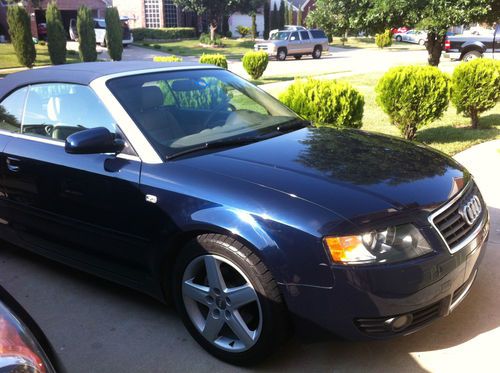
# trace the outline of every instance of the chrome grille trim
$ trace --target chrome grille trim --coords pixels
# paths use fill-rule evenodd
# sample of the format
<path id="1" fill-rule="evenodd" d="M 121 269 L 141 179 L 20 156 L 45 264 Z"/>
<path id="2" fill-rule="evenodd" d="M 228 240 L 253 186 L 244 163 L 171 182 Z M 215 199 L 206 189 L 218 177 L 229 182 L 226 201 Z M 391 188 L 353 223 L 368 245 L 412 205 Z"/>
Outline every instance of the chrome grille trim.
<path id="1" fill-rule="evenodd" d="M 484 227 L 484 223 L 487 219 L 488 214 L 487 209 L 482 199 L 480 199 L 483 206 L 483 211 L 481 219 L 477 224 L 475 228 L 464 237 L 459 239 L 457 244 L 450 246 L 440 230 L 434 222 L 435 218 L 444 213 L 449 209 L 462 198 L 472 189 L 475 187 L 473 180 L 471 180 L 458 194 L 443 206 L 429 215 L 428 220 L 431 225 L 437 233 L 448 250 L 452 254 L 456 253 L 471 242 L 479 233 Z"/>

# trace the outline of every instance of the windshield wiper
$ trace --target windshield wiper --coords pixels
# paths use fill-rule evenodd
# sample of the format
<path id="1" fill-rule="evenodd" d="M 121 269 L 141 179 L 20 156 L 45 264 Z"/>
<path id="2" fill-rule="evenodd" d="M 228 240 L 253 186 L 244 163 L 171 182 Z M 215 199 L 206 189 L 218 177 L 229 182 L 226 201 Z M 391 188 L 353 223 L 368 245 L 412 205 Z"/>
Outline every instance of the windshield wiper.
<path id="1" fill-rule="evenodd" d="M 313 124 L 309 121 L 298 118 L 299 119 L 294 119 L 280 124 L 276 127 L 276 131 L 281 132 L 286 132 L 295 130 L 310 126 Z"/>
<path id="2" fill-rule="evenodd" d="M 246 138 L 240 138 L 224 140 L 220 140 L 211 142 L 207 142 L 166 156 L 166 159 L 169 160 L 188 154 L 210 149 L 214 149 L 248 144 L 256 142 L 265 138 L 263 137 L 250 137 Z"/>

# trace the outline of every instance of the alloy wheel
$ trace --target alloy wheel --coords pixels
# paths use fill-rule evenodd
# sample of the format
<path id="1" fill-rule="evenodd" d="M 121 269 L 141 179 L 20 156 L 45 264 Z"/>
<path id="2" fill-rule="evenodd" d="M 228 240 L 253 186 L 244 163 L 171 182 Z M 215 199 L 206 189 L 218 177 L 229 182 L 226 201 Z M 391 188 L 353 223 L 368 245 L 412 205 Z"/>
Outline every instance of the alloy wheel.
<path id="1" fill-rule="evenodd" d="M 189 263 L 184 271 L 182 283 L 182 295 L 185 308 L 190 320 L 201 335 L 213 345 L 226 351 L 235 352 L 240 352 L 248 350 L 258 341 L 262 328 L 262 312 L 260 302 L 256 291 L 244 273 L 233 263 L 227 259 L 217 255 L 208 254 L 196 257 Z"/>

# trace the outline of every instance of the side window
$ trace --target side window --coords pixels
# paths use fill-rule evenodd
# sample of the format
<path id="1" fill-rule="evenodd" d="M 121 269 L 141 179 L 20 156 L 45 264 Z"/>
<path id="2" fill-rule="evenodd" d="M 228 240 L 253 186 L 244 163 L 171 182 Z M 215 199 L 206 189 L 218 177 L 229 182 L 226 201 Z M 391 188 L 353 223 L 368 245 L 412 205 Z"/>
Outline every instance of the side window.
<path id="1" fill-rule="evenodd" d="M 25 87 L 18 90 L 11 94 L 0 103 L 0 129 L 5 130 L 11 132 L 20 132 L 21 128 L 22 117 L 26 94 L 29 89 Z"/>
<path id="2" fill-rule="evenodd" d="M 298 41 L 299 39 L 299 37 L 298 32 L 292 32 L 290 37 L 290 41 Z"/>
<path id="3" fill-rule="evenodd" d="M 303 40 L 308 40 L 310 39 L 309 35 L 307 31 L 301 31 L 300 33 L 302 41 Z"/>
<path id="4" fill-rule="evenodd" d="M 63 141 L 71 134 L 85 129 L 97 127 L 105 127 L 116 134 L 116 127 L 112 118 L 100 100 L 89 87 L 80 85 L 59 83 L 49 83 L 30 86 L 23 117 L 21 133 L 29 135 L 46 137 Z"/>

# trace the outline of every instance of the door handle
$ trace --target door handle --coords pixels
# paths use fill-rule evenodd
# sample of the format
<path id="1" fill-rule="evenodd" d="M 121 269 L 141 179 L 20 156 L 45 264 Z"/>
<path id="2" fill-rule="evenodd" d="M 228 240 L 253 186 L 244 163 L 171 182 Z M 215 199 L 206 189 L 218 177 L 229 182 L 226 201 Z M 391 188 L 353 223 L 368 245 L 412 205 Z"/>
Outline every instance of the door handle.
<path id="1" fill-rule="evenodd" d="M 15 158 L 11 157 L 7 157 L 6 163 L 7 165 L 8 170 L 12 171 L 13 172 L 18 172 L 20 169 L 19 163 L 21 162 L 20 159 Z"/>

